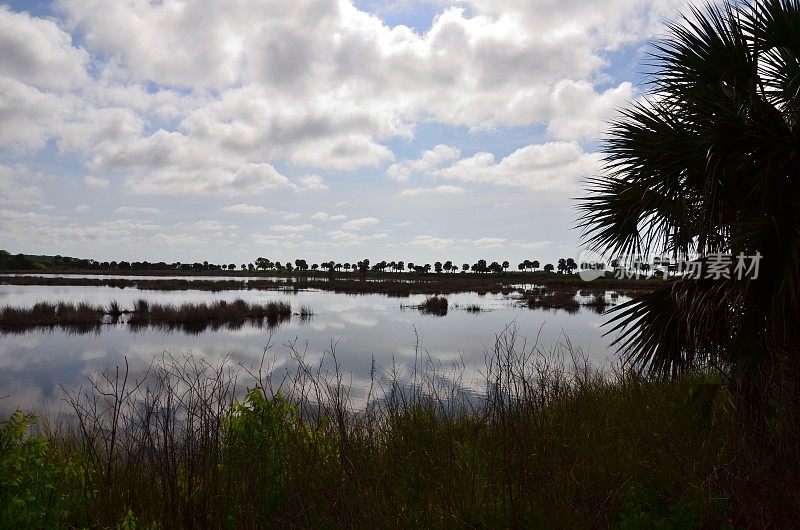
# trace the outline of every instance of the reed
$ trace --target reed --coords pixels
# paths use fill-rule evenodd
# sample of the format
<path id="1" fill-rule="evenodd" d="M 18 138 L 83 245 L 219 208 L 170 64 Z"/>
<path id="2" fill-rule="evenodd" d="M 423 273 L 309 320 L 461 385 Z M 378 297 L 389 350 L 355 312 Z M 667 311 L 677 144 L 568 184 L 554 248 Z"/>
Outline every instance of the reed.
<path id="1" fill-rule="evenodd" d="M 191 356 L 159 356 L 147 372 L 139 376 L 122 367 L 98 374 L 83 391 L 66 394 L 74 414 L 52 423 L 16 414 L 0 431 L 6 480 L 0 492 L 0 520 L 8 527 L 303 527 L 420 526 L 638 528 L 795 527 L 800 520 L 796 496 L 800 482 L 797 424 L 798 394 L 785 387 L 777 397 L 786 403 L 773 413 L 770 433 L 754 434 L 742 420 L 731 394 L 711 369 L 670 381 L 653 379 L 615 367 L 598 367 L 566 340 L 550 350 L 529 344 L 510 327 L 487 349 L 482 392 L 464 384 L 464 368 L 434 360 L 418 344 L 418 369 L 409 372 L 388 369 L 373 379 L 366 409 L 352 400 L 356 390 L 339 370 L 335 346 L 318 357 L 290 343 L 286 355 L 294 368 L 289 373 L 271 367 L 267 347 L 262 362 L 241 372 L 228 360 L 216 364 Z"/>
<path id="2" fill-rule="evenodd" d="M 445 316 L 448 311 L 448 301 L 446 297 L 433 296 L 427 298 L 424 302 L 416 306 L 421 312 L 428 314 L 439 316 Z"/>
<path id="3" fill-rule="evenodd" d="M 261 304 L 251 304 L 239 299 L 230 302 L 222 300 L 211 303 L 187 303 L 177 306 L 169 304 L 151 303 L 144 299 L 138 299 L 129 311 L 122 310 L 116 301 L 112 302 L 107 310 L 99 306 L 92 306 L 86 303 L 73 304 L 61 302 L 57 304 L 39 303 L 30 308 L 7 307 L 0 309 L 0 331 L 16 332 L 43 327 L 59 327 L 76 332 L 86 332 L 98 329 L 104 322 L 105 315 L 110 316 L 110 323 L 115 324 L 127 315 L 125 322 L 133 329 L 152 327 L 196 333 L 209 329 L 227 328 L 236 329 L 248 322 L 252 325 L 273 327 L 288 320 L 292 314 L 291 304 L 287 301 L 272 301 Z"/>

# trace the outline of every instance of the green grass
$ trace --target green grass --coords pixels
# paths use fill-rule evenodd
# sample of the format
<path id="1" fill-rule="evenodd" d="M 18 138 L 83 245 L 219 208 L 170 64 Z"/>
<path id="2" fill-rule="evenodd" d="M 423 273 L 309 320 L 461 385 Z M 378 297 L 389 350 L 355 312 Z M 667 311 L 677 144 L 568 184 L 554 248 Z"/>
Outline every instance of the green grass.
<path id="1" fill-rule="evenodd" d="M 74 526 L 79 527 L 371 527 L 714 528 L 789 527 L 797 524 L 800 511 L 796 390 L 782 389 L 766 431 L 755 433 L 737 411 L 736 400 L 712 373 L 700 373 L 674 381 L 658 381 L 626 373 L 601 373 L 567 345 L 554 353 L 521 349 L 513 334 L 501 336 L 487 355 L 486 376 L 487 401 L 474 407 L 454 385 L 440 386 L 442 373 L 431 360 L 409 381 L 384 381 L 380 398 L 362 412 L 353 412 L 341 374 L 327 374 L 303 363 L 282 394 L 271 392 L 267 373 L 254 369 L 247 393 L 236 392 L 234 376 L 227 365 L 212 365 L 191 357 L 159 359 L 145 379 L 135 381 L 124 372 L 105 373 L 87 393 L 68 396 L 77 414 L 77 423 L 50 424 L 17 414 L 3 426 L 0 436 L 0 527 Z"/>

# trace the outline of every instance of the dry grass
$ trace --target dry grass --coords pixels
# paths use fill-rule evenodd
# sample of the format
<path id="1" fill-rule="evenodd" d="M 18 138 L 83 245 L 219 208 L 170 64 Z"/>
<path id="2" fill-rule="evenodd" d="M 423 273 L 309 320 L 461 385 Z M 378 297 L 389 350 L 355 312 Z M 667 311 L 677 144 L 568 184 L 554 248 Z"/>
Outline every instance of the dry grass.
<path id="1" fill-rule="evenodd" d="M 393 369 L 374 377 L 369 392 L 373 405 L 359 411 L 351 399 L 353 389 L 339 368 L 335 347 L 318 357 L 288 344 L 292 371 L 272 370 L 267 347 L 261 363 L 240 373 L 227 361 L 216 365 L 190 356 L 158 357 L 147 374 L 136 377 L 123 368 L 98 374 L 86 391 L 68 394 L 76 423 L 39 424 L 40 439 L 50 447 L 31 480 L 57 479 L 39 495 L 19 496 L 21 505 L 41 506 L 30 526 L 115 527 L 125 521 L 168 528 L 204 527 L 437 527 L 640 528 L 797 527 L 800 478 L 796 385 L 775 395 L 786 404 L 773 412 L 771 432 L 755 436 L 737 413 L 736 401 L 711 371 L 668 382 L 595 366 L 567 341 L 550 350 L 527 344 L 511 328 L 502 333 L 487 351 L 483 392 L 477 394 L 462 386 L 463 370 L 457 365 L 443 364 L 417 350 L 419 367 L 401 378 Z M 5 461 L 23 457 L 5 442 Z M 67 466 L 77 466 L 79 473 L 43 473 Z M 7 481 L 0 495 L 14 494 L 16 481 Z M 3 503 L 0 513 L 19 504 Z"/>

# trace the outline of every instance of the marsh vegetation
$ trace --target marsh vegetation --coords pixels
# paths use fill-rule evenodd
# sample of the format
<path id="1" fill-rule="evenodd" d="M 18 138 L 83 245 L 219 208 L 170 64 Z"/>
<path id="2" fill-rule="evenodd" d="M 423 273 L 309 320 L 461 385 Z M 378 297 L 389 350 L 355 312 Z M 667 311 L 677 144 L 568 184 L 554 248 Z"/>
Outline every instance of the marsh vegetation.
<path id="1" fill-rule="evenodd" d="M 38 328 L 58 328 L 73 332 L 84 332 L 99 331 L 104 324 L 116 324 L 122 322 L 134 330 L 150 327 L 196 333 L 209 329 L 237 329 L 246 324 L 273 327 L 288 320 L 292 314 L 291 304 L 287 301 L 273 301 L 265 303 L 249 303 L 240 299 L 230 301 L 220 300 L 209 303 L 185 303 L 178 306 L 170 304 L 151 303 L 141 298 L 128 310 L 121 309 L 118 303 L 112 301 L 107 307 L 81 302 L 76 304 L 63 302 L 57 303 L 39 302 L 29 308 L 9 306 L 0 309 L 0 332 L 20 332 Z M 303 319 L 309 319 L 313 314 L 310 308 L 303 306 L 298 315 Z"/>

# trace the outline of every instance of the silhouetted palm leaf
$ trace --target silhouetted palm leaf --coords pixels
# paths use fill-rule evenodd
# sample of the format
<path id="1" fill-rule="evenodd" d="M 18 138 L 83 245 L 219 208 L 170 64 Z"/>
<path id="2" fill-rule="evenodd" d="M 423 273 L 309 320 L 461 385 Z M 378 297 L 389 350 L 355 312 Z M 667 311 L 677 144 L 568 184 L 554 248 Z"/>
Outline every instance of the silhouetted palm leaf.
<path id="1" fill-rule="evenodd" d="M 636 366 L 671 375 L 698 361 L 717 358 L 733 366 L 753 361 L 754 350 L 778 352 L 797 342 L 800 319 L 800 49 L 800 0 L 767 0 L 708 6 L 669 26 L 669 38 L 655 44 L 650 63 L 652 79 L 647 96 L 623 111 L 612 126 L 605 144 L 606 173 L 590 180 L 588 195 L 580 200 L 580 222 L 588 247 L 611 254 L 665 253 L 681 258 L 715 252 L 763 256 L 758 280 L 748 281 L 729 280 L 706 282 L 681 279 L 669 282 L 663 288 L 619 307 L 612 319 L 612 331 L 623 333 L 617 343 Z"/>

